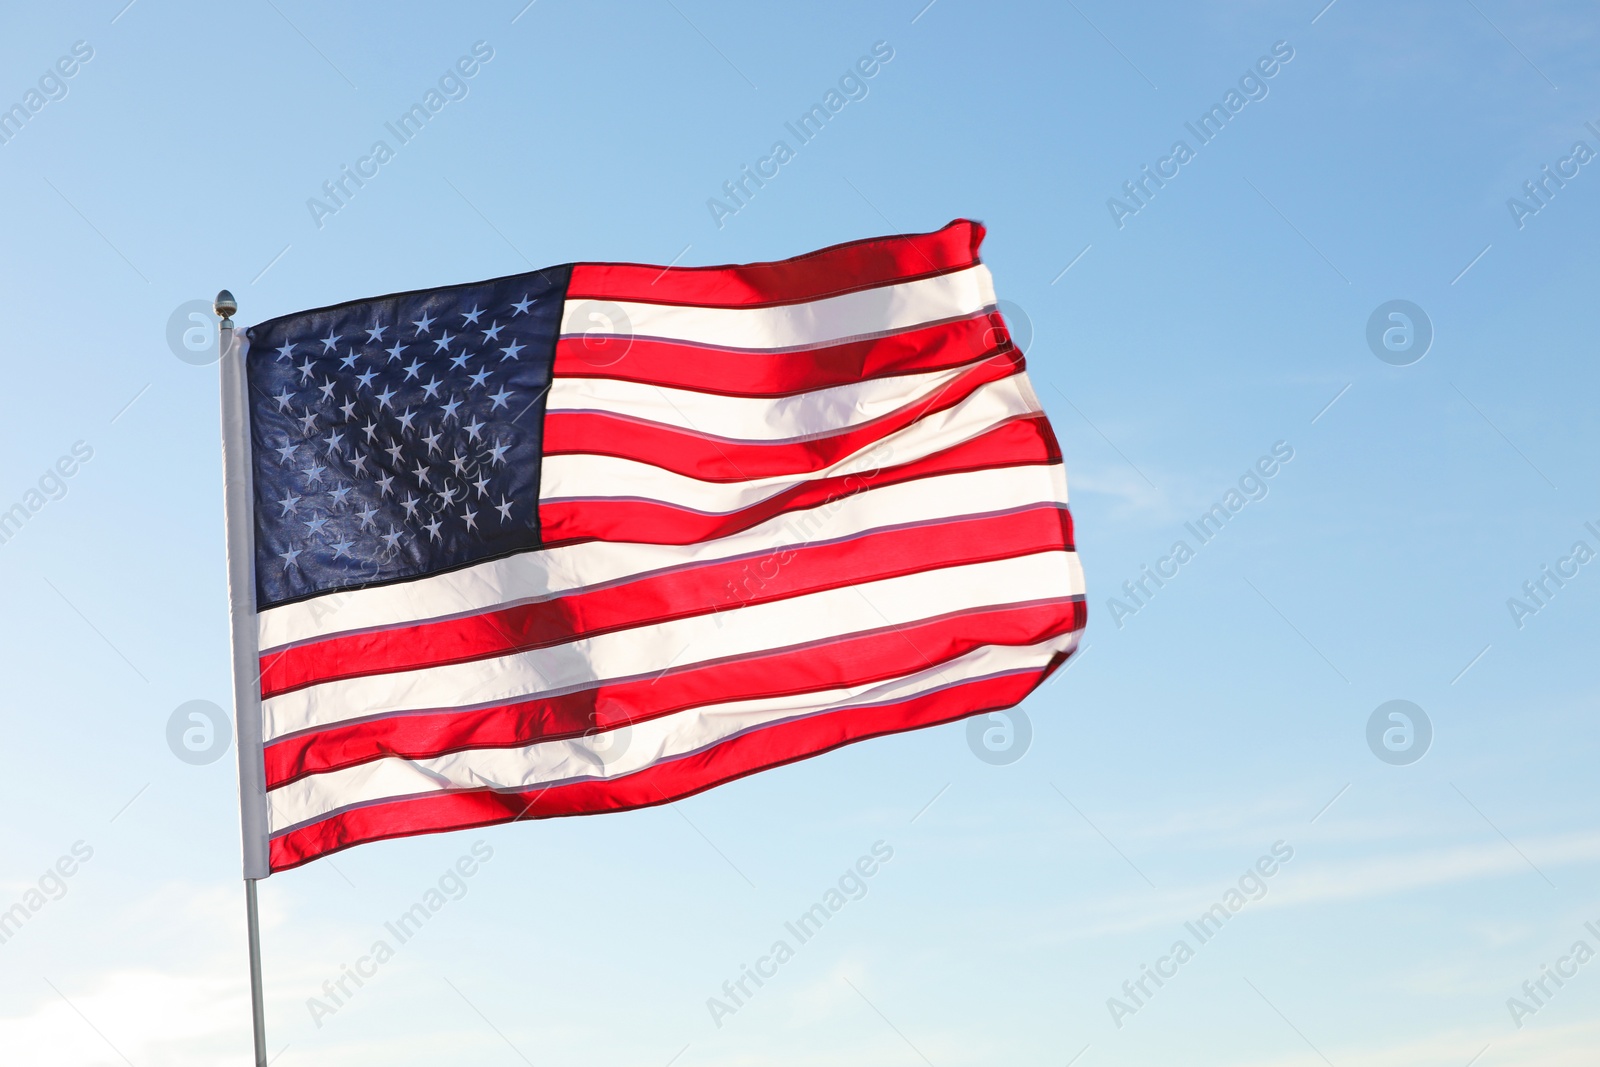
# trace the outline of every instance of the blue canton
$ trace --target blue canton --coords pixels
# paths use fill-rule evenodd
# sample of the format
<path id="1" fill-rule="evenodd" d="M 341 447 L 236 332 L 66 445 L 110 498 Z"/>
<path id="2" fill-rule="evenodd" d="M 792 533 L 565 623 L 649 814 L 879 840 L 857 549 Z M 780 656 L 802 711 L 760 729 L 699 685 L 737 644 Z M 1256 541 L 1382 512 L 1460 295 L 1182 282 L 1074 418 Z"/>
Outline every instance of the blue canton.
<path id="1" fill-rule="evenodd" d="M 254 473 L 255 561 L 258 609 L 331 591 L 432 574 L 539 546 L 538 495 L 545 405 L 570 267 L 558 267 L 490 281 L 357 301 L 271 320 L 250 329 L 247 368 Z"/>

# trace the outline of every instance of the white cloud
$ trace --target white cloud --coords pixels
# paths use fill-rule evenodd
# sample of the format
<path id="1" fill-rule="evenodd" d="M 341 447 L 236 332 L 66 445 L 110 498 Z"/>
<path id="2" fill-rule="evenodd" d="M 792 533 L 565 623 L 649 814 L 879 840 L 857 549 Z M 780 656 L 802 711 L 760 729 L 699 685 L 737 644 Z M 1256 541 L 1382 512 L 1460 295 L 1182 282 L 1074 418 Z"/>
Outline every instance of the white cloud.
<path id="1" fill-rule="evenodd" d="M 127 1062 L 183 1067 L 246 1067 L 250 1058 L 248 989 L 243 981 L 226 981 L 210 974 L 176 974 L 151 970 L 132 970 L 109 973 L 83 986 L 41 984 L 41 997 L 26 1014 L 0 1019 L 0 1046 L 7 1064 L 27 1067 L 126 1067 Z"/>

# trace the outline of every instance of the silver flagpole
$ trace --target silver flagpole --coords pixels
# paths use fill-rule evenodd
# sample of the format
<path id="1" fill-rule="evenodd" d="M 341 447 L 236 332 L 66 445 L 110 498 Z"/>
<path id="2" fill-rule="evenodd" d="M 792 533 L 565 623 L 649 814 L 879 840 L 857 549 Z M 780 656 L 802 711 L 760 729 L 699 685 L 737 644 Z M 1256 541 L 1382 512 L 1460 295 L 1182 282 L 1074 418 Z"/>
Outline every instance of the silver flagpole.
<path id="1" fill-rule="evenodd" d="M 266 1043 L 257 896 L 257 879 L 245 879 L 252 1009 L 252 1018 L 256 1067 L 268 1067 Z"/>
<path id="2" fill-rule="evenodd" d="M 253 522 L 247 392 L 244 361 L 247 342 L 236 343 L 232 315 L 237 312 L 237 302 L 229 291 L 221 290 L 214 301 L 214 310 L 220 318 L 219 340 L 225 519 L 234 687 L 253 1030 L 256 1067 L 267 1067 L 259 920 L 256 882 L 269 874 L 255 624 Z"/>

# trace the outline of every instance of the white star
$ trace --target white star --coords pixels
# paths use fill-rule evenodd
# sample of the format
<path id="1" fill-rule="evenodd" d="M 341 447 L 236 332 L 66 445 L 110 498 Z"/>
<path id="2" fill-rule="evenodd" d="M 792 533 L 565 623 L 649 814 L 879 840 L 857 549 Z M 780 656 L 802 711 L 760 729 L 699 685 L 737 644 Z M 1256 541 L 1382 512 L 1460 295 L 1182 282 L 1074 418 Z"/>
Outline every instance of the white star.
<path id="1" fill-rule="evenodd" d="M 502 362 L 507 360 L 516 361 L 518 358 L 518 354 L 525 346 L 513 341 L 511 345 L 500 350 L 504 353 L 502 358 Z"/>
<path id="2" fill-rule="evenodd" d="M 475 530 L 475 523 L 476 513 L 469 508 L 464 510 L 461 516 L 469 530 Z"/>
<path id="3" fill-rule="evenodd" d="M 404 430 L 412 430 L 411 423 L 416 418 L 416 414 L 408 407 L 398 418 Z"/>
<path id="4" fill-rule="evenodd" d="M 366 387 L 370 389 L 372 380 L 376 375 L 376 371 L 368 369 L 356 378 L 361 387 Z"/>
<path id="5" fill-rule="evenodd" d="M 297 566 L 296 557 L 304 550 L 292 549 L 287 552 L 279 554 L 281 558 L 285 560 L 285 571 L 292 566 Z"/>
<path id="6" fill-rule="evenodd" d="M 498 326 L 497 321 L 491 324 L 491 328 L 483 331 L 486 341 L 492 341 L 497 340 L 499 332 L 505 328 Z"/>
<path id="7" fill-rule="evenodd" d="M 489 481 L 487 477 L 480 473 L 478 478 L 472 483 L 478 491 L 478 495 L 482 497 L 487 495 L 487 486 Z"/>
<path id="8" fill-rule="evenodd" d="M 414 320 L 412 324 L 416 327 L 419 333 L 425 334 L 431 329 L 431 325 L 434 320 L 432 317 L 425 314 L 420 320 Z"/>
<path id="9" fill-rule="evenodd" d="M 511 503 L 503 494 L 501 503 L 495 506 L 495 510 L 500 512 L 503 521 L 509 522 L 511 518 L 510 513 Z"/>
<path id="10" fill-rule="evenodd" d="M 454 454 L 450 461 L 455 470 L 458 475 L 464 474 L 468 462 L 467 458 L 462 456 L 458 449 Z"/>
<path id="11" fill-rule="evenodd" d="M 336 388 L 336 384 L 331 379 L 327 379 L 322 385 L 318 387 L 318 391 L 321 392 L 324 400 L 331 400 L 333 390 Z"/>
<path id="12" fill-rule="evenodd" d="M 377 484 L 381 495 L 386 497 L 390 494 L 392 483 L 394 479 L 392 475 L 385 473 L 382 477 L 378 479 Z"/>
<path id="13" fill-rule="evenodd" d="M 470 439 L 478 442 L 481 438 L 480 432 L 485 424 L 480 422 L 475 417 L 473 421 L 463 427 L 468 434 Z"/>
<path id="14" fill-rule="evenodd" d="M 463 313 L 464 325 L 473 324 L 477 324 L 479 318 L 484 311 L 475 304 L 474 308 L 467 313 Z"/>
<path id="15" fill-rule="evenodd" d="M 334 429 L 325 439 L 329 452 L 331 453 L 337 450 L 343 442 L 343 435 Z"/>
<path id="16" fill-rule="evenodd" d="M 295 513 L 297 505 L 303 497 L 296 495 L 290 494 L 278 502 L 284 508 L 280 518 L 289 516 Z"/>
<path id="17" fill-rule="evenodd" d="M 360 528 L 365 529 L 370 526 L 375 528 L 375 523 L 373 518 L 377 513 L 377 509 L 372 507 L 370 504 L 365 508 L 357 513 L 360 519 Z"/>
<path id="18" fill-rule="evenodd" d="M 454 491 L 447 483 L 442 490 L 437 494 L 441 502 L 441 509 L 450 506 L 454 501 Z"/>
<path id="19" fill-rule="evenodd" d="M 510 447 L 502 444 L 498 444 L 490 448 L 490 461 L 503 464 L 505 463 L 504 454 Z"/>
<path id="20" fill-rule="evenodd" d="M 471 354 L 464 351 L 460 354 L 451 358 L 451 369 L 462 369 L 471 357 Z"/>
<path id="21" fill-rule="evenodd" d="M 387 388 L 384 392 L 376 395 L 380 410 L 387 408 L 392 408 L 392 399 L 396 394 L 394 391 Z"/>
<path id="22" fill-rule="evenodd" d="M 312 411 L 303 416 L 298 419 L 302 426 L 302 433 L 309 436 L 314 430 L 314 422 L 317 417 L 316 413 Z"/>
<path id="23" fill-rule="evenodd" d="M 489 370 L 485 369 L 469 376 L 470 379 L 475 386 L 483 387 L 490 374 Z"/>
<path id="24" fill-rule="evenodd" d="M 397 549 L 399 539 L 403 534 L 392 526 L 388 534 L 382 535 L 381 539 L 388 543 L 388 548 L 392 550 Z"/>
<path id="25" fill-rule="evenodd" d="M 439 530 L 442 525 L 441 521 L 436 517 L 430 524 L 424 524 L 424 528 L 429 532 L 431 540 L 439 540 Z"/>
<path id="26" fill-rule="evenodd" d="M 515 309 L 513 317 L 522 314 L 527 313 L 532 301 L 526 293 L 521 302 L 513 304 L 513 308 Z"/>
<path id="27" fill-rule="evenodd" d="M 423 487 L 428 487 L 429 468 L 423 463 L 419 461 L 418 465 L 414 468 L 413 473 Z"/>
<path id="28" fill-rule="evenodd" d="M 335 335 L 330 328 L 330 334 L 327 338 L 319 339 L 324 346 L 325 353 L 333 350 L 340 339 L 340 335 Z"/>
<path id="29" fill-rule="evenodd" d="M 401 345 L 398 342 L 391 347 L 385 350 L 388 354 L 390 358 L 385 362 L 396 362 L 400 358 L 400 354 L 407 346 Z"/>
<path id="30" fill-rule="evenodd" d="M 426 398 L 430 398 L 437 399 L 437 393 L 441 383 L 436 378 L 432 378 L 429 383 L 425 383 L 422 387 Z"/>
<path id="31" fill-rule="evenodd" d="M 320 484 L 322 480 L 322 474 L 328 469 L 324 466 L 315 464 L 301 472 L 307 477 L 308 485 L 315 483 Z"/>
<path id="32" fill-rule="evenodd" d="M 279 406 L 278 410 L 281 412 L 289 408 L 289 402 L 294 395 L 286 387 L 283 392 L 271 398 L 277 401 Z"/>
<path id="33" fill-rule="evenodd" d="M 329 520 L 325 517 L 318 517 L 311 520 L 303 521 L 303 524 L 307 526 L 309 534 L 314 535 L 320 532 L 322 528 Z"/>
<path id="34" fill-rule="evenodd" d="M 310 379 L 314 366 L 314 361 L 308 356 L 303 364 L 296 368 L 302 375 L 302 383 Z"/>
<path id="35" fill-rule="evenodd" d="M 353 487 L 348 486 L 344 486 L 332 491 L 331 495 L 336 506 L 345 504 L 345 498 L 351 491 Z"/>
<path id="36" fill-rule="evenodd" d="M 354 400 L 350 399 L 340 406 L 340 410 L 346 420 L 348 421 L 353 419 L 354 410 L 356 405 Z"/>
<path id="37" fill-rule="evenodd" d="M 365 476 L 367 473 L 366 469 L 367 457 L 363 455 L 355 454 L 351 462 L 352 471 Z"/>
<path id="38" fill-rule="evenodd" d="M 403 448 L 398 440 L 395 444 L 385 450 L 390 456 L 394 464 L 399 465 L 401 461 Z"/>
<path id="39" fill-rule="evenodd" d="M 297 444 L 289 444 L 275 449 L 280 455 L 280 462 L 287 464 L 294 454 L 300 446 Z"/>
<path id="40" fill-rule="evenodd" d="M 500 391 L 495 394 L 490 394 L 489 397 L 493 402 L 491 409 L 492 411 L 506 405 L 508 400 L 513 394 L 509 393 L 502 387 Z"/>
<path id="41" fill-rule="evenodd" d="M 349 550 L 352 546 L 354 542 L 348 540 L 333 543 L 334 553 L 332 558 L 336 560 L 342 556 L 349 554 Z"/>
<path id="42" fill-rule="evenodd" d="M 462 403 L 461 399 L 453 398 L 450 401 L 442 406 L 445 422 L 456 416 L 456 410 Z"/>
<path id="43" fill-rule="evenodd" d="M 455 337 L 449 334 L 447 329 L 439 339 L 435 339 L 436 353 L 446 350 Z"/>
<path id="44" fill-rule="evenodd" d="M 279 356 L 279 362 L 292 357 L 292 351 L 295 345 L 291 343 L 286 343 L 277 349 Z"/>
<path id="45" fill-rule="evenodd" d="M 414 358 L 413 363 L 403 368 L 406 372 L 405 380 L 410 380 L 416 377 L 422 366 L 420 362 Z"/>
<path id="46" fill-rule="evenodd" d="M 369 444 L 374 443 L 377 429 L 377 424 L 369 418 L 369 422 L 362 428 Z"/>
<path id="47" fill-rule="evenodd" d="M 353 366 L 359 356 L 353 348 L 347 351 L 347 355 L 340 360 L 341 365 L 341 369 L 348 369 Z"/>
<path id="48" fill-rule="evenodd" d="M 375 326 L 367 330 L 369 337 L 369 343 L 381 343 L 382 335 L 388 327 L 374 324 Z"/>
<path id="49" fill-rule="evenodd" d="M 407 519 L 413 519 L 416 517 L 415 512 L 419 502 L 415 497 L 408 493 L 407 499 L 401 503 L 407 514 Z"/>
<path id="50" fill-rule="evenodd" d="M 422 440 L 427 444 L 430 455 L 439 451 L 439 447 L 438 442 L 441 435 L 436 431 L 428 435 L 423 436 Z"/>

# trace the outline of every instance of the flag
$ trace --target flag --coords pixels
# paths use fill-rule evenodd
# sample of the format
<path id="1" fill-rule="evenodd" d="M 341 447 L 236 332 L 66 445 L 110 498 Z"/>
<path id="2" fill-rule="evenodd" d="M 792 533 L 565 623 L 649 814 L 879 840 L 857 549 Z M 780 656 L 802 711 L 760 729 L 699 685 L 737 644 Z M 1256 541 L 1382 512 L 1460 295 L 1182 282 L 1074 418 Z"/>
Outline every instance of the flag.
<path id="1" fill-rule="evenodd" d="M 265 321 L 238 336 L 224 363 L 224 437 L 230 460 L 230 556 L 235 614 L 236 677 L 248 869 L 280 871 L 362 842 L 506 822 L 652 806 L 860 740 L 1009 707 L 1023 699 L 1074 651 L 1086 616 L 1062 459 L 978 255 L 984 227 L 960 220 L 934 233 L 856 241 L 780 262 L 697 268 L 582 262 L 481 282 L 359 300 Z"/>

